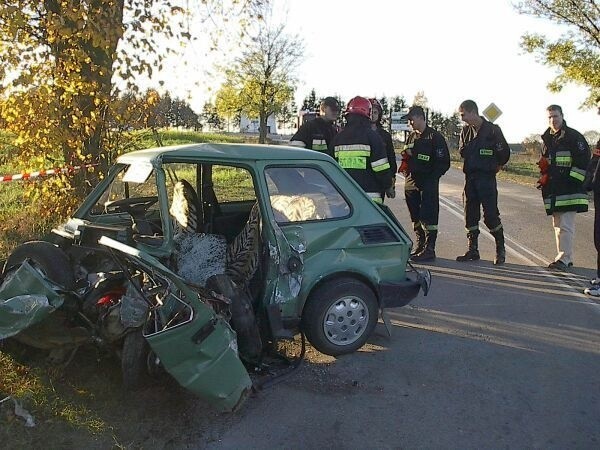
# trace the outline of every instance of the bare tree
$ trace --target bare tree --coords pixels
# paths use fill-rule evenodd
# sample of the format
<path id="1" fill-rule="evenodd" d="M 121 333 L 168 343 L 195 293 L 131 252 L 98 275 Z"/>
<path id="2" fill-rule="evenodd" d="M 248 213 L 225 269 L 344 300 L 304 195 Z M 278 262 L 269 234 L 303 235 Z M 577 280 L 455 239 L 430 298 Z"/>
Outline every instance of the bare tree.
<path id="1" fill-rule="evenodd" d="M 299 36 L 287 34 L 284 25 L 271 26 L 267 22 L 263 22 L 258 28 L 257 32 L 248 40 L 247 45 L 241 56 L 235 59 L 232 65 L 225 70 L 226 80 L 225 84 L 233 86 L 238 93 L 241 111 L 250 116 L 258 116 L 260 125 L 259 138 L 260 143 L 266 142 L 267 130 L 267 120 L 272 115 L 280 113 L 284 106 L 292 100 L 296 80 L 294 73 L 303 57 L 304 51 L 304 44 Z"/>

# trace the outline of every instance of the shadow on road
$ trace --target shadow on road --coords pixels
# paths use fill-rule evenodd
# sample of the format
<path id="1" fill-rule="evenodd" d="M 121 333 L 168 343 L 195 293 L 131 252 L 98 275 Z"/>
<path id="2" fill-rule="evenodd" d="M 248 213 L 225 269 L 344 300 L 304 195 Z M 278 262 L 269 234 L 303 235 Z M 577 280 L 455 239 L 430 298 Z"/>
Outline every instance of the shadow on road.
<path id="1" fill-rule="evenodd" d="M 533 352 L 547 352 L 551 347 L 595 354 L 600 354 L 600 330 L 583 326 L 583 322 L 567 318 L 561 311 L 565 308 L 580 309 L 584 317 L 589 311 L 586 307 L 596 307 L 592 300 L 581 292 L 588 278 L 572 274 L 556 275 L 538 267 L 512 264 L 494 266 L 488 261 L 481 261 L 465 264 L 450 260 L 438 258 L 434 265 L 421 266 L 431 270 L 434 279 L 429 297 L 418 299 L 408 307 L 391 311 L 392 324 L 397 327 L 418 329 L 457 336 Z"/>

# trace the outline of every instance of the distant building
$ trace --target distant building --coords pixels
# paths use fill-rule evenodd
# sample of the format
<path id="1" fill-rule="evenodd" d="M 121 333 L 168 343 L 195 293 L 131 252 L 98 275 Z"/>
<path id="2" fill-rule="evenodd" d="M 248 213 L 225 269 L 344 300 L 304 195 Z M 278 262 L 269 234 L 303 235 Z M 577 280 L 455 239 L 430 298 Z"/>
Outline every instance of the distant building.
<path id="1" fill-rule="evenodd" d="M 242 113 L 240 119 L 240 132 L 245 133 L 259 133 L 260 124 L 259 123 L 259 118 L 249 117 L 244 113 Z M 277 129 L 276 119 L 274 113 L 268 117 L 267 122 L 267 134 L 278 134 Z"/>
<path id="2" fill-rule="evenodd" d="M 521 143 L 509 143 L 509 145 L 511 153 L 521 153 L 525 152 L 525 148 L 523 144 Z"/>

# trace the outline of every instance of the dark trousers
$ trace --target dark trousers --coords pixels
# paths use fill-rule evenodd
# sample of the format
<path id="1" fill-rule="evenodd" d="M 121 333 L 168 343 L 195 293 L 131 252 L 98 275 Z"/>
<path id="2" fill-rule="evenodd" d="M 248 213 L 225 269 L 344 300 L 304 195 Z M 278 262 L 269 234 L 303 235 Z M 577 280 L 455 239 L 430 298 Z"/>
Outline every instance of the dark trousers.
<path id="1" fill-rule="evenodd" d="M 405 197 L 407 206 L 409 211 L 412 223 L 421 223 L 425 229 L 432 230 L 436 230 L 439 218 L 439 179 L 436 178 L 422 183 L 405 185 Z"/>
<path id="2" fill-rule="evenodd" d="M 600 192 L 594 192 L 594 207 L 595 211 L 594 222 L 594 242 L 597 253 L 597 276 L 600 277 Z"/>
<path id="3" fill-rule="evenodd" d="M 465 183 L 463 196 L 465 215 L 465 226 L 468 231 L 476 231 L 481 217 L 481 208 L 483 208 L 484 222 L 491 232 L 497 231 L 502 227 L 498 207 L 498 196 L 497 185 L 495 176 L 485 175 L 477 175 L 473 176 L 467 176 Z"/>

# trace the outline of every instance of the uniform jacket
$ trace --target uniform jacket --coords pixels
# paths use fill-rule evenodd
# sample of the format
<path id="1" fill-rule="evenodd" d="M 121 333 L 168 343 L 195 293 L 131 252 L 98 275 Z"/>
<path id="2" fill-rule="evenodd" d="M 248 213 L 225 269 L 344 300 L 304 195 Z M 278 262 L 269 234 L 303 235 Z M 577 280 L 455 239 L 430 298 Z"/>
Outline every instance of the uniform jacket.
<path id="1" fill-rule="evenodd" d="M 305 123 L 304 123 L 292 137 L 290 141 L 290 145 L 300 147 L 316 150 L 332 155 L 329 151 L 330 144 L 337 131 L 336 126 L 332 123 L 327 121 L 320 117 L 318 117 Z"/>
<path id="2" fill-rule="evenodd" d="M 482 118 L 483 122 L 479 130 L 476 130 L 474 126 L 469 125 L 465 125 L 461 131 L 459 141 L 459 149 L 461 157 L 464 159 L 463 171 L 467 176 L 480 174 L 484 175 L 495 176 L 499 166 L 503 166 L 508 162 L 510 155 L 510 149 L 504 137 L 500 127 Z"/>
<path id="3" fill-rule="evenodd" d="M 590 149 L 584 137 L 577 131 L 571 128 L 565 122 L 559 132 L 553 133 L 549 128 L 541 135 L 543 143 L 542 156 L 547 158 L 550 164 L 548 170 L 548 183 L 542 187 L 542 194 L 546 211 L 549 216 L 554 212 L 574 211 L 579 212 L 584 212 L 588 210 L 588 201 L 583 184 L 590 159 Z"/>
<path id="4" fill-rule="evenodd" d="M 373 200 L 383 199 L 382 193 L 392 185 L 393 176 L 383 142 L 377 132 L 371 128 L 371 123 L 367 118 L 354 114 L 348 114 L 347 119 L 347 126 L 333 138 L 331 148 L 337 161 Z"/>
<path id="5" fill-rule="evenodd" d="M 428 181 L 438 182 L 440 177 L 450 168 L 450 157 L 448 147 L 445 139 L 439 132 L 428 126 L 427 126 L 422 133 L 411 132 L 407 139 L 404 149 L 412 155 L 408 159 L 408 175 L 405 182 L 405 186 L 419 185 Z"/>

